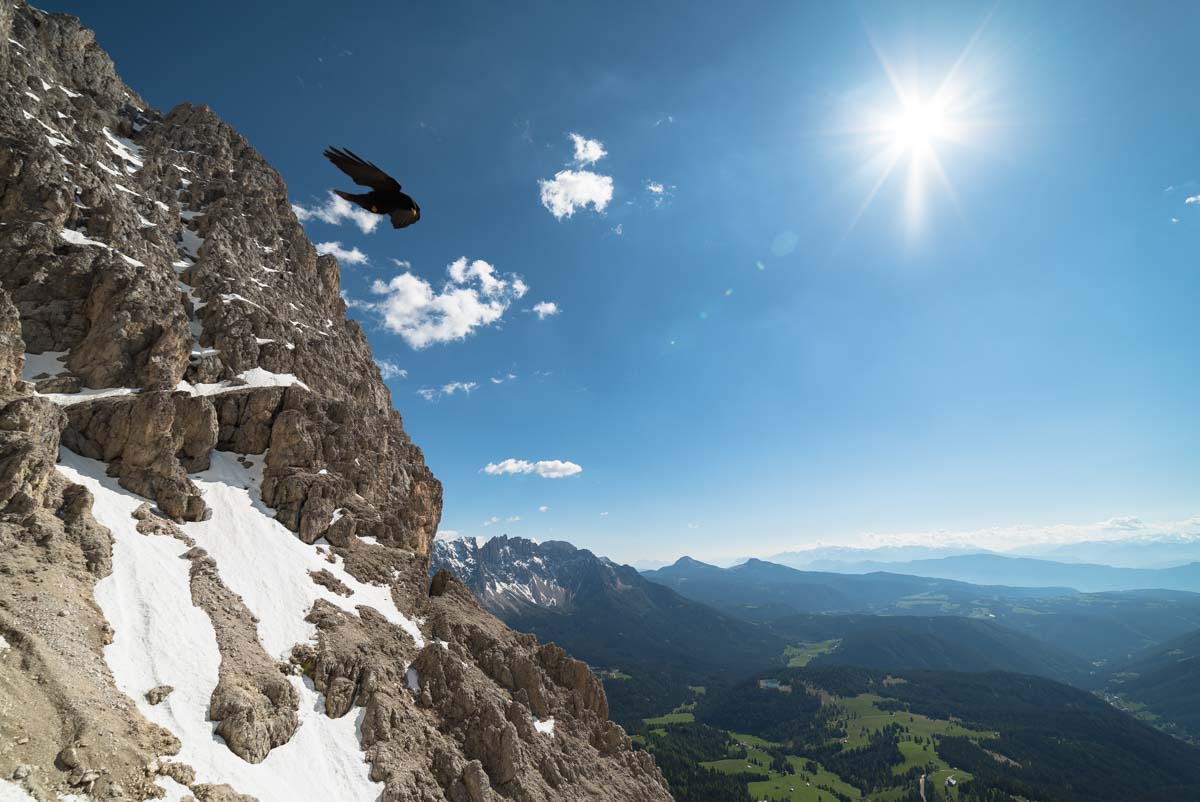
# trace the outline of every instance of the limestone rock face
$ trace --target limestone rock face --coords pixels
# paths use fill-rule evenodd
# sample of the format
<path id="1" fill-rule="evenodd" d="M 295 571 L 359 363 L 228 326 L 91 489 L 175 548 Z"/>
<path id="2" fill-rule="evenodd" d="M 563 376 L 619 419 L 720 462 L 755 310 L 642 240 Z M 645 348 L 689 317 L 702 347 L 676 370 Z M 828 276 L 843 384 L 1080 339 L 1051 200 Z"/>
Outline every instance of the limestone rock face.
<path id="1" fill-rule="evenodd" d="M 0 519 L 0 773 L 41 801 L 84 792 L 96 798 L 157 799 L 173 781 L 199 802 L 305 802 L 319 785 L 357 802 L 664 801 L 670 798 L 654 762 L 609 721 L 602 687 L 586 667 L 554 647 L 512 632 L 480 608 L 468 590 L 446 574 L 426 579 L 443 491 L 402 426 L 360 326 L 346 317 L 336 259 L 318 255 L 291 210 L 283 180 L 243 138 L 205 106 L 184 104 L 163 115 L 125 86 L 90 32 L 72 17 L 41 12 L 19 1 L 0 4 Z M 340 720 L 324 743 L 302 737 Z M 175 655 L 157 648 L 188 627 Z M 305 772 L 312 789 L 287 773 Z"/>

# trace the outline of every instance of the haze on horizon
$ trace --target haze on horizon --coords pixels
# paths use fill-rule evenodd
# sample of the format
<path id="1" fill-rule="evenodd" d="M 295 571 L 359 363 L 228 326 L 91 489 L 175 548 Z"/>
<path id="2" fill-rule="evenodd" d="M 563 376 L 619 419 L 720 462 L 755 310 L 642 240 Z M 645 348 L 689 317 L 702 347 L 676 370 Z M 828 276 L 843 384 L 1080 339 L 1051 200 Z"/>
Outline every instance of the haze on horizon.
<path id="1" fill-rule="evenodd" d="M 206 47 L 180 47 L 138 3 L 118 0 L 98 16 L 76 0 L 44 4 L 85 16 L 125 77 L 155 106 L 208 102 L 280 168 L 313 242 L 339 258 L 346 297 L 365 329 L 406 426 L 446 488 L 445 532 L 567 540 L 619 560 L 761 556 L 813 545 L 965 544 L 1003 550 L 1039 543 L 1200 534 L 1200 427 L 1196 424 L 1200 210 L 1197 110 L 1179 92 L 1191 79 L 1200 6 L 1152 4 L 1135 15 L 1097 13 L 1095 4 L 763 4 L 731 11 L 729 5 L 668 3 L 619 11 L 601 3 L 537 4 L 520 15 L 501 7 L 379 6 L 331 17 L 326 4 L 298 2 L 287 15 L 252 3 L 240 8 L 236 28 L 201 4 L 173 6 L 173 25 Z M 327 145 L 347 146 L 394 174 L 422 203 L 422 222 L 401 232 L 377 225 L 327 194 L 341 179 L 320 156 Z"/>

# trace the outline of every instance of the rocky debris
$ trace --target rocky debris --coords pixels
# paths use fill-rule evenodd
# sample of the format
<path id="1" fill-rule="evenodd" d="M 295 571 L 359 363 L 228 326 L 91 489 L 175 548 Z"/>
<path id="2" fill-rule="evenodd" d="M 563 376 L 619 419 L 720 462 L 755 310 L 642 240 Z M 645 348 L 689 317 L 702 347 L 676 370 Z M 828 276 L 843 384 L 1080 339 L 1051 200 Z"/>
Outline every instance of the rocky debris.
<path id="1" fill-rule="evenodd" d="M 158 705 L 170 695 L 174 690 L 173 686 L 167 685 L 159 685 L 149 690 L 145 693 L 145 697 L 148 703 L 152 705 Z"/>
<path id="2" fill-rule="evenodd" d="M 188 474 L 206 469 L 213 449 L 261 457 L 241 463 L 262 472 L 260 504 L 307 544 L 326 538 L 321 550 L 359 581 L 387 586 L 400 612 L 420 623 L 424 637 L 415 637 L 368 606 L 351 613 L 319 600 L 308 613 L 318 637 L 294 650 L 292 662 L 311 678 L 329 716 L 362 715 L 361 741 L 373 780 L 384 784 L 383 802 L 665 801 L 670 798 L 650 756 L 631 751 L 623 730 L 607 721 L 603 692 L 584 665 L 497 622 L 452 578 L 427 579 L 429 554 L 441 513 L 442 489 L 405 431 L 358 324 L 346 319 L 336 259 L 317 255 L 291 210 L 283 180 L 247 142 L 205 106 L 184 104 L 163 116 L 120 82 L 110 61 L 78 19 L 0 3 L 0 372 L 0 630 L 9 646 L 0 657 L 0 744 L 29 733 L 19 750 L 0 750 L 0 777 L 23 769 L 22 781 L 39 800 L 80 792 L 102 799 L 159 797 L 158 773 L 184 784 L 198 802 L 256 802 L 228 784 L 198 783 L 191 767 L 161 759 L 180 752 L 176 736 L 144 719 L 137 706 L 162 702 L 165 685 L 135 702 L 117 690 L 103 651 L 115 636 L 95 602 L 96 581 L 112 572 L 112 537 L 92 516 L 92 495 L 55 469 L 60 445 L 102 462 L 123 487 L 150 500 L 133 513 L 138 533 L 193 542 L 177 524 L 202 520 L 209 510 Z M 188 551 L 191 599 L 211 620 L 222 660 L 207 712 L 231 751 L 257 762 L 292 737 L 297 721 L 296 689 L 260 644 L 257 620 L 202 550 Z M 349 589 L 324 570 L 310 579 L 342 595 Z M 21 379 L 27 354 L 43 365 L 32 383 Z M 534 728 L 534 718 L 556 720 L 553 737 Z"/>
<path id="3" fill-rule="evenodd" d="M 228 590 L 218 575 L 216 563 L 201 548 L 193 548 L 183 555 L 191 561 L 190 577 L 193 603 L 208 613 L 214 628 L 221 657 L 218 683 L 212 694 L 208 715 L 210 720 L 218 722 L 216 733 L 222 737 L 231 751 L 250 763 L 262 762 L 272 748 L 287 742 L 296 730 L 298 701 L 295 690 L 280 671 L 278 664 L 267 655 L 257 637 L 256 621 L 239 597 Z"/>
<path id="4" fill-rule="evenodd" d="M 319 571 L 310 571 L 310 575 L 315 583 L 327 588 L 333 592 L 346 597 L 353 595 L 353 591 L 330 572 L 323 569 Z"/>
<path id="5" fill-rule="evenodd" d="M 22 391 L 22 371 L 24 360 L 24 344 L 21 336 L 20 315 L 7 292 L 0 289 L 0 397 L 13 395 Z"/>

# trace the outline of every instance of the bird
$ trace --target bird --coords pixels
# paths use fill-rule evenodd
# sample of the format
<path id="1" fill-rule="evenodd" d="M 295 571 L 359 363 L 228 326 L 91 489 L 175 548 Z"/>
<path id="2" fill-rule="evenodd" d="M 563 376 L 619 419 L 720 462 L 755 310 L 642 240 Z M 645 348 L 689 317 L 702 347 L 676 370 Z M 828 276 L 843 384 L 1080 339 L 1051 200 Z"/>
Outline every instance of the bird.
<path id="1" fill-rule="evenodd" d="M 390 217 L 393 228 L 406 228 L 421 219 L 420 206 L 407 194 L 401 191 L 401 185 L 374 164 L 363 159 L 347 149 L 328 147 L 323 154 L 340 170 L 352 178 L 355 184 L 370 187 L 372 192 L 359 194 L 333 190 L 338 196 L 371 212 Z"/>

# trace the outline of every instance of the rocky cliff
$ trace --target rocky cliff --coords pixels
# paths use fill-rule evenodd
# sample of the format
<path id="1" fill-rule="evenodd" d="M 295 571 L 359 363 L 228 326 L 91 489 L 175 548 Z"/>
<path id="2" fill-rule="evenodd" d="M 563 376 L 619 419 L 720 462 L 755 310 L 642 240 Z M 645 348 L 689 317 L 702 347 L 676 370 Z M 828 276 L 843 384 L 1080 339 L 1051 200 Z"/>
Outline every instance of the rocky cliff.
<path id="1" fill-rule="evenodd" d="M 290 209 L 283 180 L 246 141 L 205 106 L 182 105 L 163 116 L 122 83 L 111 62 L 78 20 L 6 1 L 0 10 L 0 552 L 0 798 L 194 798 L 202 802 L 322 800 L 669 800 L 660 772 L 608 718 L 603 689 L 587 668 L 559 649 L 507 630 L 447 573 L 427 581 L 430 549 L 441 511 L 441 487 L 404 431 L 359 325 L 346 319 L 335 258 L 317 255 Z"/>

